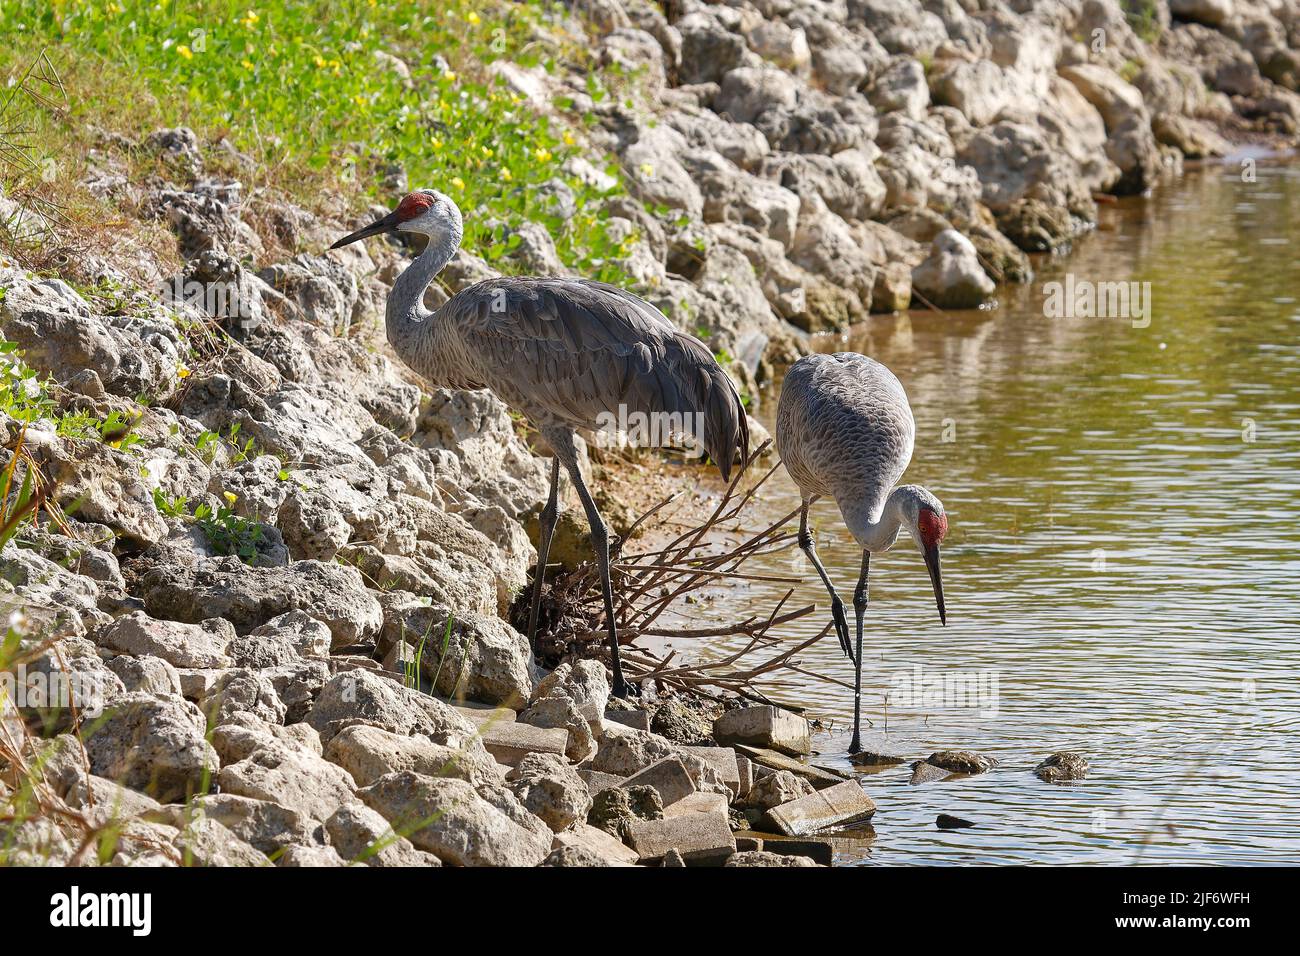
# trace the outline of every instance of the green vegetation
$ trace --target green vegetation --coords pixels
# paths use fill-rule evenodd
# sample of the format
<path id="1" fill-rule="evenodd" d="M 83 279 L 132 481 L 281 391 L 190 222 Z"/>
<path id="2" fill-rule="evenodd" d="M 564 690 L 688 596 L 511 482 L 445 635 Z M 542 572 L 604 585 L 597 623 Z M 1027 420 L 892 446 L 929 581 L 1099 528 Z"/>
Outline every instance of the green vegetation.
<path id="1" fill-rule="evenodd" d="M 114 410 L 102 421 L 85 412 L 63 409 L 53 394 L 53 385 L 24 362 L 17 344 L 0 338 L 0 412 L 24 426 L 31 426 L 41 422 L 50 423 L 59 437 L 74 439 L 96 438 L 118 449 L 130 449 L 141 439 L 132 430 L 134 420 Z"/>
<path id="2" fill-rule="evenodd" d="M 184 496 L 169 497 L 156 487 L 153 492 L 154 503 L 160 513 L 173 519 L 190 520 L 201 530 L 208 542 L 218 554 L 238 556 L 245 564 L 254 564 L 258 555 L 258 546 L 263 540 L 263 526 L 257 518 L 248 518 L 236 513 L 232 507 L 238 498 L 233 494 L 226 492 L 227 504 L 214 508 L 206 503 L 200 503 L 190 511 L 188 499 Z"/>
<path id="3" fill-rule="evenodd" d="M 1155 0 L 1124 0 L 1122 6 L 1129 24 L 1139 38 L 1148 43 L 1153 43 L 1159 37 L 1161 30 L 1157 14 L 1157 5 Z"/>
<path id="4" fill-rule="evenodd" d="M 572 115 L 572 127 L 555 123 L 489 68 L 498 59 L 554 74 L 562 57 L 581 60 L 587 52 L 537 41 L 537 27 L 552 11 L 542 2 L 507 3 L 494 0 L 394 3 L 373 0 L 280 0 L 263 4 L 217 0 L 88 2 L 84 0 L 9 0 L 0 7 L 0 39 L 15 72 L 44 47 L 65 80 L 72 106 L 68 129 L 90 121 L 136 137 L 157 125 L 190 125 L 206 137 L 224 136 L 255 160 L 258 170 L 240 176 L 265 177 L 309 205 L 320 205 L 321 189 L 389 204 L 395 197 L 384 181 L 396 169 L 404 170 L 412 187 L 431 186 L 450 194 L 467 213 L 466 247 L 499 266 L 510 242 L 501 230 L 530 219 L 551 229 L 562 261 L 593 277 L 617 280 L 620 272 L 611 261 L 625 252 L 630 238 L 606 236 L 598 201 L 607 193 L 575 176 L 565 163 L 582 156 L 577 131 L 593 118 Z M 578 215 L 566 215 L 553 204 L 552 186 L 557 179 L 573 191 Z M 590 72 L 587 91 L 597 101 L 609 95 L 595 71 Z M 617 165 L 597 160 L 616 179 Z"/>

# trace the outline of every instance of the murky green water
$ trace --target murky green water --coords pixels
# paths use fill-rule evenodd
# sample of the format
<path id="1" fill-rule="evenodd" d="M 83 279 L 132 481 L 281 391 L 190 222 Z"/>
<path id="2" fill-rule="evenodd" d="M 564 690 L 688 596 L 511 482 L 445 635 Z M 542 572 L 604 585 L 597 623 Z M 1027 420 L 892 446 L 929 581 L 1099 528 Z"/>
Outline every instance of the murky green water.
<path id="1" fill-rule="evenodd" d="M 1001 767 L 981 777 L 911 786 L 907 765 L 871 774 L 866 786 L 879 805 L 872 838 L 841 843 L 842 859 L 881 863 L 1294 863 L 1300 860 L 1300 802 L 1296 748 L 1300 723 L 1300 270 L 1300 166 L 1259 166 L 1256 183 L 1241 182 L 1239 164 L 1197 170 L 1152 198 L 1104 208 L 1100 228 L 1063 261 L 1041 263 L 1033 286 L 1001 290 L 1001 307 L 992 313 L 882 317 L 820 349 L 857 349 L 891 366 L 909 392 L 918 426 L 916 453 L 905 480 L 925 484 L 944 501 L 952 524 L 944 555 L 949 624 L 941 628 L 920 556 L 904 544 L 873 562 L 864 685 L 869 742 L 915 759 L 941 748 L 970 748 L 999 757 Z M 1043 284 L 1068 274 L 1081 281 L 1150 281 L 1153 310 L 1147 329 L 1120 319 L 1045 319 Z M 795 677 L 777 695 L 803 704 L 831 726 L 817 741 L 822 762 L 845 767 L 851 692 Z M 816 506 L 821 553 L 848 604 L 860 559 L 831 502 Z M 965 703 L 950 696 L 899 707 L 908 679 L 965 676 L 994 696 Z M 1044 785 L 1030 772 L 1042 757 L 1061 748 L 1082 751 L 1092 763 L 1088 780 L 1069 786 Z M 742 599 L 767 607 L 780 586 L 751 584 L 729 592 L 709 613 L 730 618 Z M 851 681 L 852 672 L 832 637 L 807 653 L 807 664 Z M 797 504 L 796 490 L 782 471 L 768 489 L 760 509 L 775 517 Z M 976 821 L 974 830 L 939 832 L 934 822 L 941 811 Z M 796 597 L 826 606 L 825 593 L 809 570 Z M 787 629 L 789 638 L 807 637 L 825 622 L 820 613 Z M 788 554 L 770 560 L 770 569 L 800 568 Z M 776 396 L 769 396 L 763 414 L 770 425 Z M 885 694 L 893 694 L 885 733 Z"/>

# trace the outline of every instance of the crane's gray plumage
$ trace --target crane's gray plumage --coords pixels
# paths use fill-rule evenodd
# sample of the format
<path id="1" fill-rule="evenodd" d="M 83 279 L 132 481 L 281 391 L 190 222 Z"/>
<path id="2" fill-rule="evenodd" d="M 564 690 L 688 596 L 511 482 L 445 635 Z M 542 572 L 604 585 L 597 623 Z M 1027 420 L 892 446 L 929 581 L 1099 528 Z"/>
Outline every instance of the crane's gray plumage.
<path id="1" fill-rule="evenodd" d="M 830 496 L 857 516 L 860 512 L 872 522 L 879 521 L 888 495 L 911 461 L 915 434 L 914 418 L 901 383 L 887 367 L 857 352 L 806 356 L 791 367 L 783 383 L 777 422 L 776 443 L 785 467 L 805 495 Z"/>
<path id="2" fill-rule="evenodd" d="M 860 750 L 860 694 L 863 629 L 870 555 L 888 550 L 904 530 L 910 533 L 924 557 L 932 579 L 941 620 L 946 622 L 939 561 L 939 545 L 948 527 L 942 504 L 926 489 L 913 485 L 895 486 L 911 462 L 916 426 L 904 389 L 894 374 L 883 365 L 857 352 L 805 356 L 791 367 L 783 383 L 777 417 L 776 442 L 782 461 L 802 494 L 799 545 L 809 557 L 831 596 L 833 621 L 844 652 L 855 664 L 855 717 L 850 753 Z M 817 555 L 808 523 L 808 510 L 815 498 L 828 495 L 836 501 L 846 526 L 862 550 L 863 559 L 854 601 L 857 629 L 857 655 L 851 647 L 843 605 Z"/>
<path id="3" fill-rule="evenodd" d="M 554 450 L 550 494 L 542 513 L 539 558 L 530 613 L 529 640 L 534 640 L 544 571 L 558 510 L 557 491 L 559 464 L 566 468 L 586 511 L 602 579 L 616 694 L 624 695 L 608 566 L 608 533 L 579 471 L 574 429 L 603 427 L 609 420 L 626 421 L 634 414 L 664 414 L 702 424 L 704 433 L 698 437 L 726 480 L 738 454 L 743 462 L 749 455 L 749 433 L 745 410 L 734 385 L 701 341 L 675 328 L 655 307 L 629 292 L 607 284 L 578 279 L 498 277 L 465 288 L 432 313 L 421 304 L 425 290 L 458 249 L 463 233 L 461 214 L 449 197 L 432 190 L 421 190 L 407 195 L 392 213 L 338 241 L 332 249 L 383 232 L 413 232 L 428 236 L 428 246 L 395 282 L 386 307 L 387 335 L 395 351 L 410 367 L 436 386 L 473 389 L 488 388 L 531 420 Z"/>
<path id="4" fill-rule="evenodd" d="M 612 285 L 570 278 L 496 278 L 463 289 L 438 310 L 434 320 L 456 331 L 451 337 L 458 345 L 460 378 L 486 386 L 540 427 L 557 423 L 578 429 L 595 427 L 602 413 L 613 415 L 636 413 L 702 414 L 704 446 L 726 480 L 736 456 L 748 457 L 748 420 L 735 387 L 702 342 L 676 329 L 658 310 L 640 298 Z M 429 362 L 432 380 L 446 366 L 445 357 Z"/>

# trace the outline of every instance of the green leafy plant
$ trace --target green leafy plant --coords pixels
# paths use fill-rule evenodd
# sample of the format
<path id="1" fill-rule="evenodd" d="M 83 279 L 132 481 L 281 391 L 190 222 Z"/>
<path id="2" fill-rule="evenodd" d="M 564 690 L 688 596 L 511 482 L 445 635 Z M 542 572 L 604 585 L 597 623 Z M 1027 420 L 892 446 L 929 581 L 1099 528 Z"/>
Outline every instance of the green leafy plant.
<path id="1" fill-rule="evenodd" d="M 193 517 L 196 524 L 202 531 L 209 543 L 220 554 L 238 556 L 245 564 L 253 564 L 257 557 L 259 544 L 263 539 L 262 524 L 255 519 L 246 518 L 234 512 L 229 506 L 223 505 L 214 510 L 208 504 L 201 504 L 194 509 Z"/>

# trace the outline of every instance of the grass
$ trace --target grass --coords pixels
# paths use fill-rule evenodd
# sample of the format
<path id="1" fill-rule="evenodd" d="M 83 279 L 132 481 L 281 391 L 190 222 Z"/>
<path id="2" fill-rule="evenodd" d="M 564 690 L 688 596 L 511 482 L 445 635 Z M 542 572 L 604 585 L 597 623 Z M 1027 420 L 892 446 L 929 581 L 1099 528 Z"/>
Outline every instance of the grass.
<path id="1" fill-rule="evenodd" d="M 504 270 L 511 228 L 528 219 L 544 224 L 554 236 L 561 261 L 587 275 L 618 282 L 623 276 L 616 262 L 636 236 L 619 241 L 605 234 L 602 198 L 621 192 L 621 185 L 606 192 L 587 184 L 565 165 L 577 157 L 593 161 L 616 177 L 616 163 L 592 155 L 582 146 L 582 126 L 595 120 L 560 102 L 564 121 L 555 122 L 490 70 L 498 59 L 554 75 L 565 61 L 582 60 L 588 55 L 540 38 L 551 5 L 534 1 L 450 0 L 441 3 L 335 2 L 335 0 L 277 0 L 272 3 L 9 0 L 0 7 L 0 45 L 11 52 L 12 75 L 44 48 L 59 71 L 71 101 L 68 116 L 38 112 L 39 138 L 65 157 L 84 151 L 84 124 L 93 123 L 135 138 L 157 127 L 188 124 L 208 139 L 225 138 L 254 160 L 255 170 L 240 170 L 255 189 L 270 185 L 319 210 L 340 194 L 353 209 L 366 199 L 386 204 L 395 200 L 384 180 L 394 168 L 403 168 L 412 187 L 433 187 L 450 194 L 467 214 L 466 247 Z M 574 193 L 578 215 L 565 216 L 551 204 L 557 180 Z M 610 95 L 594 70 L 588 73 L 588 93 L 594 100 Z M 6 185 L 54 194 L 58 185 L 27 180 Z M 398 57 L 409 69 L 409 80 L 390 58 Z M 25 175 L 10 167 L 6 179 L 21 180 Z"/>

